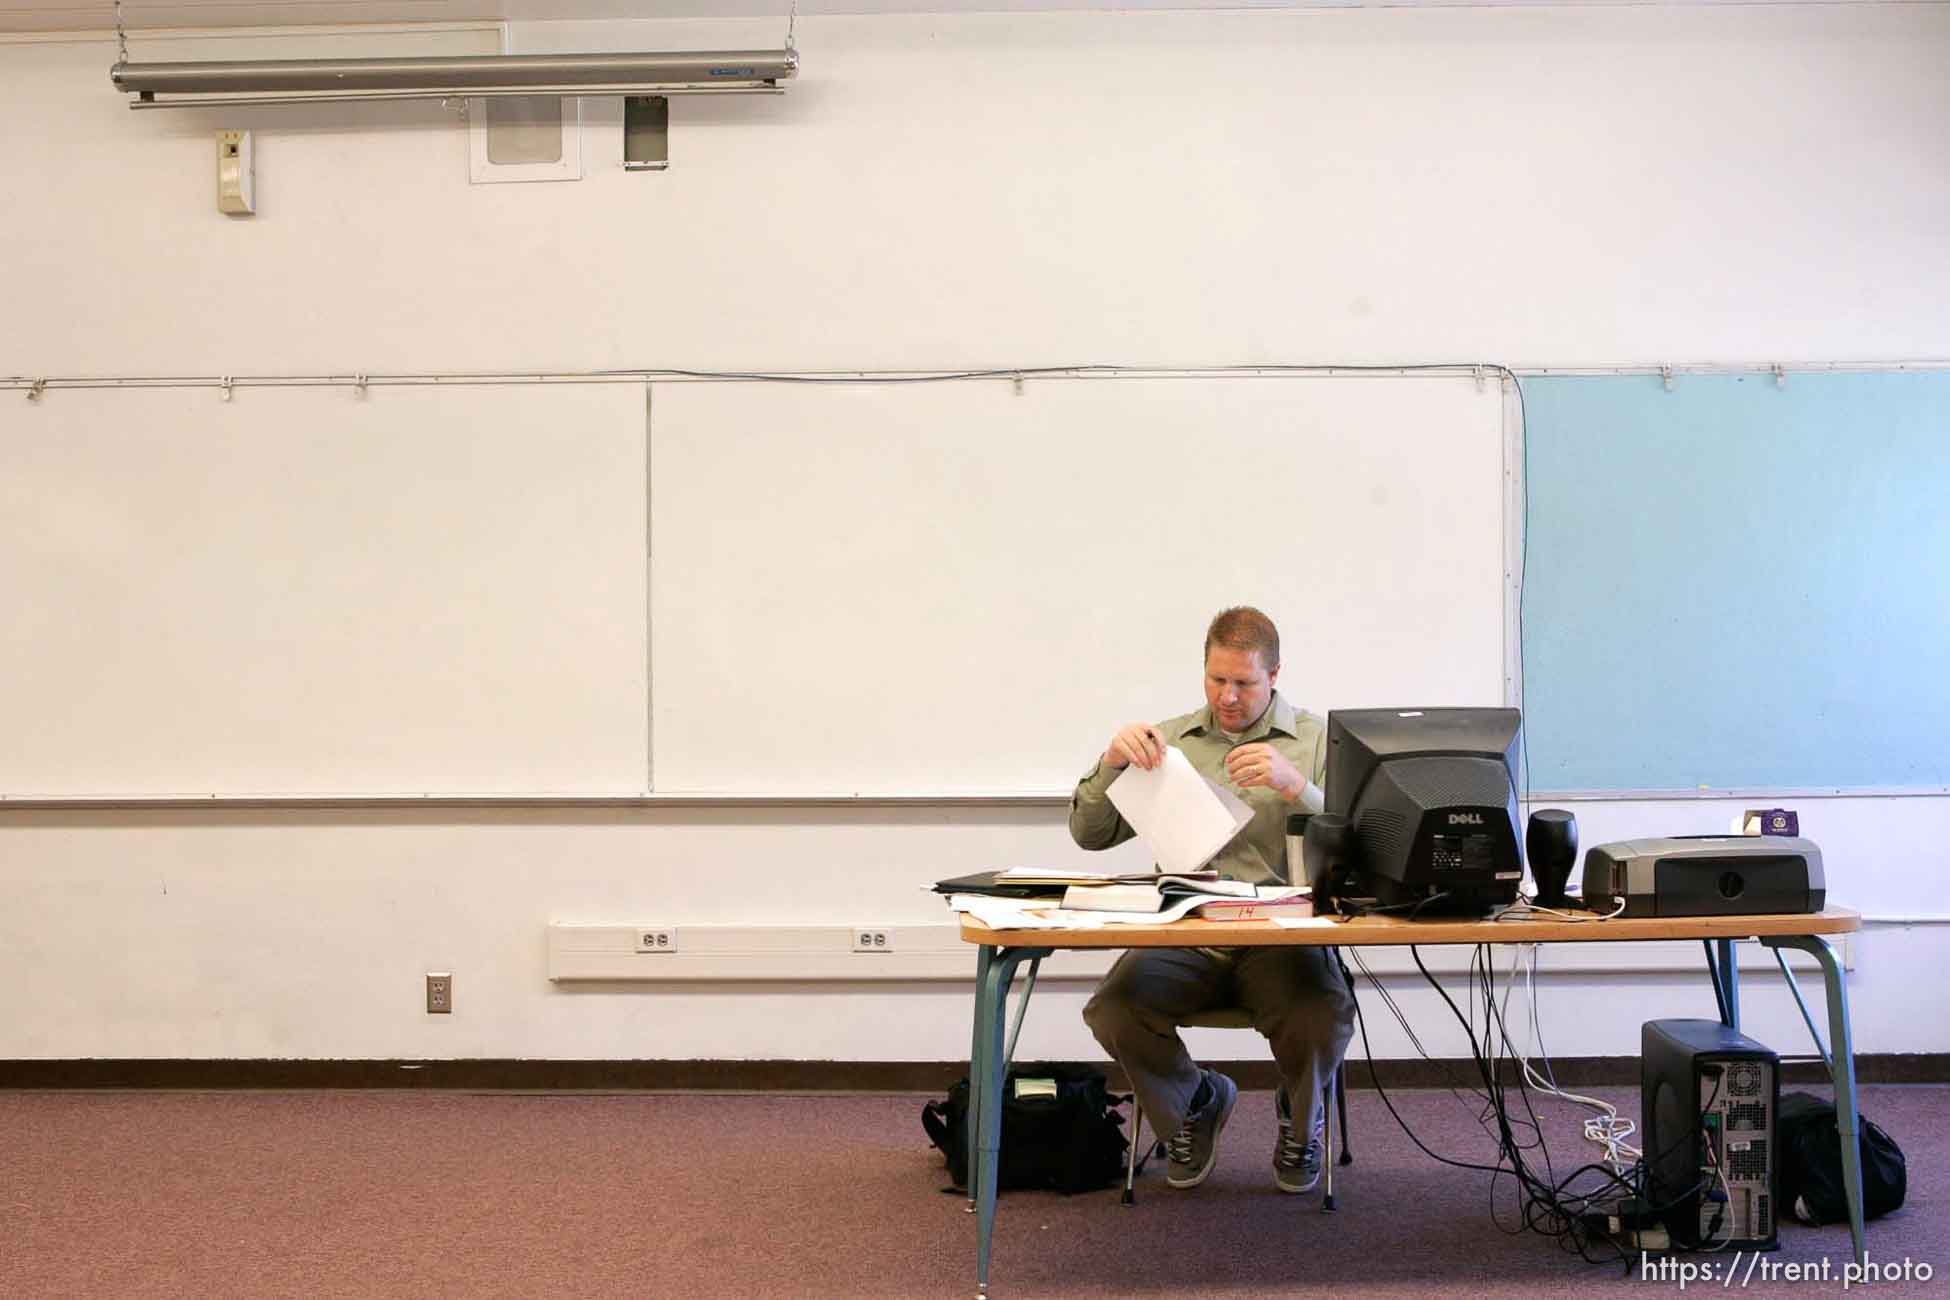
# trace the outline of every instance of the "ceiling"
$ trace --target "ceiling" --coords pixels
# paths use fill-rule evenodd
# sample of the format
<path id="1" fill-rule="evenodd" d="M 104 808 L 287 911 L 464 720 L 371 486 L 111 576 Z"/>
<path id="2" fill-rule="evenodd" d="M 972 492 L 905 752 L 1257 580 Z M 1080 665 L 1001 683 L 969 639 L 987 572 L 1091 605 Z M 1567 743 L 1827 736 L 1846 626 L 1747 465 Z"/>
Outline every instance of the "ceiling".
<path id="1" fill-rule="evenodd" d="M 491 20 L 538 21 L 577 19 L 784 16 L 791 0 L 123 0 L 127 30 Z M 1489 6 L 1496 4 L 1617 4 L 1635 0 L 800 0 L 799 11 L 804 14 L 1082 10 L 1417 7 Z M 0 32 L 111 30 L 114 25 L 114 0 L 0 0 Z M 1769 0 L 1668 0 L 1675 3 L 1765 3 Z M 1879 0 L 1841 0 L 1872 4 Z"/>

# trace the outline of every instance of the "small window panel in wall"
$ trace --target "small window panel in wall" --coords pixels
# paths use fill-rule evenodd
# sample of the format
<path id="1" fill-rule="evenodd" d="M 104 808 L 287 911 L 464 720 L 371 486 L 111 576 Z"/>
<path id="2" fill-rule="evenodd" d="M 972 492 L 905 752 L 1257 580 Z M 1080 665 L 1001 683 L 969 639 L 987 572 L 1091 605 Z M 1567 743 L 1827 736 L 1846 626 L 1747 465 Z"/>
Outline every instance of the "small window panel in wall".
<path id="1" fill-rule="evenodd" d="M 468 128 L 470 147 L 470 178 L 475 183 L 494 183 L 578 180 L 582 176 L 580 99 L 545 96 L 495 97 L 468 99 Z"/>

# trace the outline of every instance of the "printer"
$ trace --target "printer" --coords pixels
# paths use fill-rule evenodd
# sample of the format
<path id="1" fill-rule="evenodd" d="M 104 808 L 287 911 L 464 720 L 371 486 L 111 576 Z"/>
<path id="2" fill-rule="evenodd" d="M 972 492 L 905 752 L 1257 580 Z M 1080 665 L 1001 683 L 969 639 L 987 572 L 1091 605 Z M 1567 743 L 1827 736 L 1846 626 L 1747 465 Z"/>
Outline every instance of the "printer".
<path id="1" fill-rule="evenodd" d="M 1623 917 L 1666 917 L 1820 912 L 1825 905 L 1825 881 L 1820 851 L 1812 841 L 1798 837 L 1711 835 L 1628 840 L 1591 847 L 1586 854 L 1582 879 L 1582 902 L 1587 909 L 1611 914 L 1623 904 Z"/>

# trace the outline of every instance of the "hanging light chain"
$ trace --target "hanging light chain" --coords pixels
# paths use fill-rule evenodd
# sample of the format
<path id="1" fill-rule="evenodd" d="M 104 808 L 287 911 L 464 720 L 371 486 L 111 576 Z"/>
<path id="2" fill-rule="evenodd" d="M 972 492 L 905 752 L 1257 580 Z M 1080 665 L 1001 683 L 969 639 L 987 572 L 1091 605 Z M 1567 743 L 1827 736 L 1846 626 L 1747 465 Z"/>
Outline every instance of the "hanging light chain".
<path id="1" fill-rule="evenodd" d="M 118 44 L 118 62 L 125 65 L 128 61 L 128 54 L 124 21 L 122 0 L 115 0 L 114 8 L 115 12 L 116 32 Z"/>
<path id="2" fill-rule="evenodd" d="M 791 0 L 787 34 L 785 44 L 787 49 L 793 48 L 794 30 L 796 23 L 797 0 Z M 120 0 L 116 0 L 119 6 Z"/>

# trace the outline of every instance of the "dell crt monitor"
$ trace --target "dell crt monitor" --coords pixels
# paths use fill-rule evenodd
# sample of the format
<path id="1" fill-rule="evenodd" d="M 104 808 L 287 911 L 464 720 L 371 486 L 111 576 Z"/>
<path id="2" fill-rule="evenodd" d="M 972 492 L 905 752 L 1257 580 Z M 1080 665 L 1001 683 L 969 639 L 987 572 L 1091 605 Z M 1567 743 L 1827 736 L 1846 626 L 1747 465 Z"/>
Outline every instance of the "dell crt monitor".
<path id="1" fill-rule="evenodd" d="M 1328 714 L 1325 812 L 1345 817 L 1349 832 L 1346 864 L 1352 893 L 1366 895 L 1390 910 L 1479 914 L 1515 902 L 1522 872 L 1516 777 L 1521 759 L 1520 714 L 1511 708 L 1337 709 Z"/>

